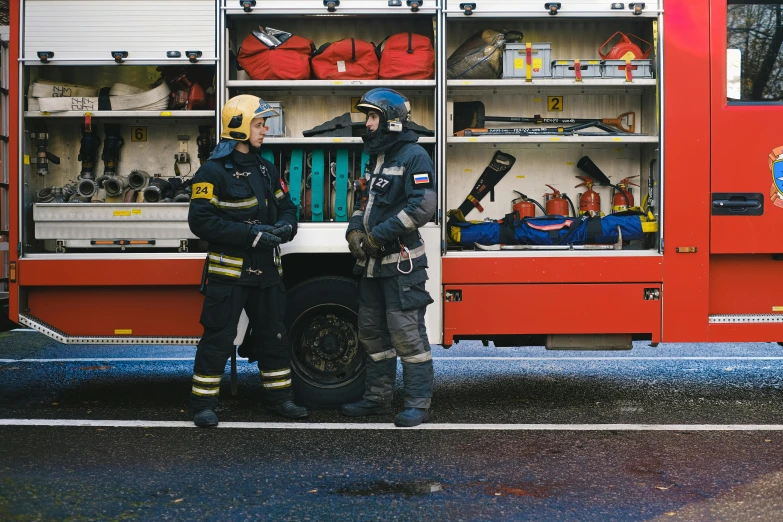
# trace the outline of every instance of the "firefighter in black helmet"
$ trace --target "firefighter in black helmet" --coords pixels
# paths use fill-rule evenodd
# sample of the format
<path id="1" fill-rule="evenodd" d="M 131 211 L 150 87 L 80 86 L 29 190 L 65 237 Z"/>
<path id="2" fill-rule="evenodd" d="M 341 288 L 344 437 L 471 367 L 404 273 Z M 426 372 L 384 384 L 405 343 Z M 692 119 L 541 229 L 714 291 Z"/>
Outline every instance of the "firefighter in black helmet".
<path id="1" fill-rule="evenodd" d="M 361 274 L 359 294 L 359 340 L 367 355 L 366 385 L 363 400 L 342 406 L 342 412 L 349 417 L 390 413 L 398 356 L 402 362 L 404 386 L 404 410 L 395 417 L 395 425 L 411 427 L 428 421 L 433 382 L 433 364 L 424 322 L 425 309 L 433 301 L 425 288 L 427 260 L 424 243 L 417 229 L 432 220 L 437 204 L 433 162 L 426 151 L 417 143 L 418 136 L 407 128 L 411 118 L 409 101 L 400 93 L 390 89 L 378 88 L 367 92 L 356 105 L 367 117 L 364 150 L 370 154 L 370 162 L 364 166 L 365 191 L 357 196 L 346 236 L 351 253 L 357 260 L 354 272 Z"/>
<path id="2" fill-rule="evenodd" d="M 296 209 L 274 164 L 260 157 L 259 148 L 267 131 L 266 119 L 278 115 L 269 105 L 256 96 L 240 95 L 229 100 L 223 108 L 221 140 L 208 160 L 194 175 L 188 220 L 192 233 L 210 244 L 205 274 L 208 280 L 201 320 L 204 330 L 195 358 L 190 405 L 194 413 L 194 423 L 199 426 L 215 426 L 219 422 L 214 410 L 217 405 L 221 378 L 233 350 L 240 314 L 245 309 L 253 330 L 254 350 L 261 376 L 266 408 L 286 418 L 305 418 L 308 414 L 307 409 L 294 405 L 291 385 L 290 346 L 284 322 L 285 296 L 278 246 L 292 239 L 297 231 Z"/>

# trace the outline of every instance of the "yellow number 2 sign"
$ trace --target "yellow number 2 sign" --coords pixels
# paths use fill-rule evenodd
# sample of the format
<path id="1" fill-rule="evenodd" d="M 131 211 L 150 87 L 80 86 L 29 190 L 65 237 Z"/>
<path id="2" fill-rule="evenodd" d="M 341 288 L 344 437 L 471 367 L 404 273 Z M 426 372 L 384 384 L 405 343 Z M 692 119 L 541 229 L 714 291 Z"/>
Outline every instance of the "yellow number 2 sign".
<path id="1" fill-rule="evenodd" d="M 563 111 L 563 96 L 548 96 L 547 101 L 548 111 Z"/>

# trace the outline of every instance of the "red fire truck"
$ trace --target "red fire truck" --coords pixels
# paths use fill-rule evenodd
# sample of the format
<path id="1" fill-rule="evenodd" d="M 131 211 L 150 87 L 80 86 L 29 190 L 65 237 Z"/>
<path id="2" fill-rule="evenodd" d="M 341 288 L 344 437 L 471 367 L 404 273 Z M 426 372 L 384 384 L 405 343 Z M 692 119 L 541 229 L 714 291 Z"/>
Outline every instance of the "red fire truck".
<path id="1" fill-rule="evenodd" d="M 362 127 L 353 105 L 362 92 L 381 86 L 397 89 L 411 100 L 413 120 L 430 131 L 419 140 L 435 161 L 441 206 L 434 221 L 421 229 L 431 266 L 428 287 L 436 302 L 427 310 L 429 341 L 449 346 L 470 338 L 499 345 L 538 345 L 553 349 L 629 349 L 633 340 L 660 342 L 775 342 L 783 340 L 783 295 L 777 283 L 783 254 L 783 138 L 773 130 L 783 94 L 782 5 L 719 0 L 641 2 L 505 0 L 292 0 L 13 0 L 10 13 L 10 35 L 2 48 L 2 160 L 0 236 L 11 320 L 69 344 L 196 344 L 199 336 L 200 286 L 206 248 L 187 228 L 187 204 L 176 189 L 194 173 L 213 145 L 223 103 L 238 93 L 253 93 L 273 103 L 283 115 L 263 147 L 295 189 L 302 223 L 297 238 L 282 251 L 298 394 L 310 402 L 337 403 L 360 392 L 364 357 L 356 333 L 356 281 L 343 235 L 353 198 L 351 183 L 363 173 L 361 137 L 353 131 L 339 136 L 305 132 L 343 114 Z M 236 64 L 246 39 L 293 34 L 320 45 L 350 38 L 376 43 L 401 32 L 427 36 L 434 49 L 434 76 L 416 79 L 348 78 L 282 80 L 253 76 Z M 499 240 L 485 245 L 464 244 L 453 227 L 495 226 L 520 203 L 558 199 L 564 193 L 580 205 L 565 206 L 569 223 L 579 220 L 581 202 L 597 204 L 591 214 L 609 219 L 621 207 L 635 207 L 646 224 L 643 239 L 595 249 L 569 243 L 533 248 Z M 498 152 L 514 158 L 513 166 L 488 191 L 476 182 Z M 480 75 L 454 63 L 467 48 L 494 57 Z M 631 128 L 609 121 L 632 113 Z M 453 212 L 467 200 L 474 204 L 456 218 Z M 579 121 L 604 122 L 587 130 Z M 461 125 L 466 109 L 475 120 Z M 600 172 L 587 172 L 584 157 Z"/>

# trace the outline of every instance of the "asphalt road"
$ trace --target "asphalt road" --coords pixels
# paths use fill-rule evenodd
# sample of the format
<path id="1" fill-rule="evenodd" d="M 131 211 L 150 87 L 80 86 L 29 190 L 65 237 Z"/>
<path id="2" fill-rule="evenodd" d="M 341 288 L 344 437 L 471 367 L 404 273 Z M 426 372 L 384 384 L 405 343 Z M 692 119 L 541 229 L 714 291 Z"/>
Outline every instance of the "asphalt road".
<path id="1" fill-rule="evenodd" d="M 424 429 L 392 429 L 392 416 L 349 420 L 332 411 L 315 411 L 305 422 L 283 423 L 262 410 L 255 367 L 240 362 L 239 396 L 233 398 L 224 379 L 220 409 L 221 429 L 192 429 L 186 407 L 194 347 L 64 346 L 32 332 L 0 333 L 0 520 L 722 520 L 783 520 L 783 503 L 779 491 L 783 473 L 783 350 L 776 344 L 718 345 L 662 345 L 654 349 L 639 342 L 631 352 L 548 352 L 541 348 L 483 348 L 477 343 L 461 343 L 449 350 L 434 349 L 436 384 L 431 423 Z M 57 426 L 58 421 L 84 425 Z"/>

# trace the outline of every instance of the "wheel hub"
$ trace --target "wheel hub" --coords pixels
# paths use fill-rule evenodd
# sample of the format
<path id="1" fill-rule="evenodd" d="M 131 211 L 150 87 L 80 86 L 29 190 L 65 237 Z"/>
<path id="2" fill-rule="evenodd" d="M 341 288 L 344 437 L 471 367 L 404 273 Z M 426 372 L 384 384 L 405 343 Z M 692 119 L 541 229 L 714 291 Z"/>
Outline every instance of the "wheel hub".
<path id="1" fill-rule="evenodd" d="M 303 322 L 293 337 L 295 363 L 307 379 L 322 385 L 333 385 L 354 377 L 361 369 L 358 338 L 353 318 L 344 313 L 330 313 L 324 310 L 319 313 L 314 313 Z"/>

